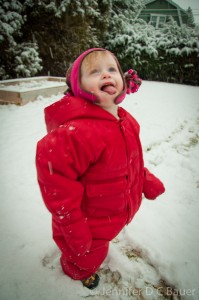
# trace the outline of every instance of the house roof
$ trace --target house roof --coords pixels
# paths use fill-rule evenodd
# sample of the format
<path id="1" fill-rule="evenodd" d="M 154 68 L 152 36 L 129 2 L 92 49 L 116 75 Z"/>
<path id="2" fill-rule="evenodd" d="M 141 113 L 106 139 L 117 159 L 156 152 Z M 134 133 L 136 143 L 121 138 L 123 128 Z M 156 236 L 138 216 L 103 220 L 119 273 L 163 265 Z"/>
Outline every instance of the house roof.
<path id="1" fill-rule="evenodd" d="M 182 10 L 183 12 L 188 13 L 183 9 L 177 4 L 173 1 L 171 0 L 164 0 L 166 1 L 177 8 L 178 9 Z M 146 5 L 150 3 L 157 1 L 155 0 L 145 0 L 145 5 Z"/>

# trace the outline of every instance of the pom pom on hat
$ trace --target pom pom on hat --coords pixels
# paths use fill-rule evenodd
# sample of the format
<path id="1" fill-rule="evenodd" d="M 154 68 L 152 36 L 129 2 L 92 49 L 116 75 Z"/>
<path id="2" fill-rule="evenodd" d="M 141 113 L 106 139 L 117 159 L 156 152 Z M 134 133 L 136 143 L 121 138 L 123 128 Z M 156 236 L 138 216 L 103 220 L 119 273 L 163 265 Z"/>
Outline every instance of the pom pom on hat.
<path id="1" fill-rule="evenodd" d="M 142 84 L 142 80 L 137 76 L 137 72 L 134 70 L 131 69 L 129 70 L 124 74 L 126 82 L 127 88 L 126 93 L 128 94 L 137 92 L 141 85 Z"/>

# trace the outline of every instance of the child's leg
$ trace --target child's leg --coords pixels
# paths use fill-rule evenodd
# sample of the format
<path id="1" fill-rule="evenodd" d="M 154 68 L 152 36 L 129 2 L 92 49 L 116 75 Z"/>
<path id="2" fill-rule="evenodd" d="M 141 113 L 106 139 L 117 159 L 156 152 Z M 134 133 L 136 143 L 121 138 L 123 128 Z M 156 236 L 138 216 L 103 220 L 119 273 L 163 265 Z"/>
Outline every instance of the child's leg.
<path id="1" fill-rule="evenodd" d="M 107 256 L 108 250 L 109 242 L 104 240 L 93 240 L 92 246 L 89 252 L 82 256 L 81 257 L 67 252 L 63 252 L 60 260 L 61 262 L 62 268 L 65 274 L 66 274 L 72 278 L 78 280 L 82 280 L 87 278 L 94 274 L 98 269 L 106 257 Z"/>

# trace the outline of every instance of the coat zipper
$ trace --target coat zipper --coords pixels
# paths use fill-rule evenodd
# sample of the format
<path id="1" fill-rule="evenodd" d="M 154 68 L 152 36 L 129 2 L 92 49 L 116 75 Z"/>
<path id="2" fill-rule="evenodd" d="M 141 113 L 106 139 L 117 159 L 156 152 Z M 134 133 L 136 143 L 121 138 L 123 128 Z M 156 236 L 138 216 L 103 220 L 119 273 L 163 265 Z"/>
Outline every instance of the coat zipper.
<path id="1" fill-rule="evenodd" d="M 127 222 L 126 222 L 128 225 L 130 218 L 130 209 L 129 200 L 130 202 L 129 196 L 129 192 L 128 194 L 129 190 L 129 156 L 126 140 L 123 128 L 122 123 L 123 120 L 119 120 L 119 124 L 120 128 L 125 144 L 126 153 L 127 163 L 127 169 L 128 173 L 126 177 L 127 181 L 127 191 L 126 195 L 127 199 L 126 201 L 127 215 Z"/>

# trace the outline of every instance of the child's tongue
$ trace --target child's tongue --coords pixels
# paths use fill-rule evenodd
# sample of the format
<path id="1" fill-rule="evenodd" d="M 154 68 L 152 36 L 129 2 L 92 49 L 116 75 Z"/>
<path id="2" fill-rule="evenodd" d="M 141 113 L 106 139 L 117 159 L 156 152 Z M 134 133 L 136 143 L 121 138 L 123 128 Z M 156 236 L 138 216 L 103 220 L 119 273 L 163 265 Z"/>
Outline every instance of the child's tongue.
<path id="1" fill-rule="evenodd" d="M 116 93 L 116 88 L 114 86 L 108 85 L 104 87 L 103 86 L 103 91 L 111 95 L 112 95 Z"/>

